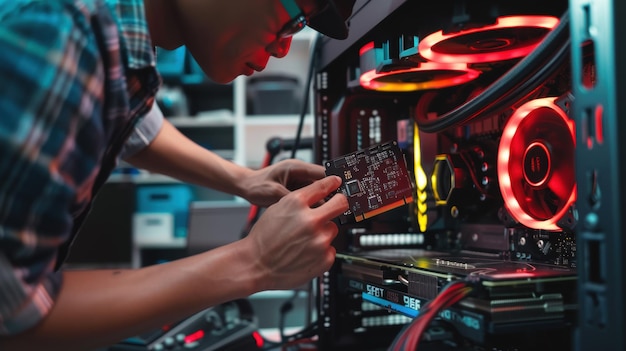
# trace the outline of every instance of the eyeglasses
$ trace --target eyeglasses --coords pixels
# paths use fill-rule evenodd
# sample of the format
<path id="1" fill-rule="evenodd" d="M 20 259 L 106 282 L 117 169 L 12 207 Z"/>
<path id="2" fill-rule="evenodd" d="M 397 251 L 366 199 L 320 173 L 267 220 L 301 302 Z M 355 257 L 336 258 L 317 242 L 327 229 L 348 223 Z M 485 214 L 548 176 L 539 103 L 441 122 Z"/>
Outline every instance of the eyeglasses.
<path id="1" fill-rule="evenodd" d="M 294 35 L 303 29 L 307 24 L 307 19 L 303 12 L 296 3 L 295 0 L 280 0 L 283 6 L 290 16 L 291 20 L 283 26 L 283 27 L 277 34 L 277 38 L 285 38 L 290 37 Z"/>

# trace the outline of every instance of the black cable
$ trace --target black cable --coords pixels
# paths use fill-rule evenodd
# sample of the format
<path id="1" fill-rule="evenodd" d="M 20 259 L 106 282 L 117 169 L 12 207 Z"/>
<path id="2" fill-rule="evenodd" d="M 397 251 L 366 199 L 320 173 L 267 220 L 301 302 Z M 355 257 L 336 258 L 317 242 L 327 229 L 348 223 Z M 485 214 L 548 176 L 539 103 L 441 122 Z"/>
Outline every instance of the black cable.
<path id="1" fill-rule="evenodd" d="M 416 120 L 421 131 L 432 133 L 440 132 L 447 128 L 460 124 L 466 123 L 486 111 L 495 111 L 496 107 L 501 108 L 508 105 L 512 100 L 528 94 L 538 87 L 562 62 L 567 56 L 569 37 L 569 11 L 567 10 L 561 17 L 558 25 L 551 31 L 544 38 L 530 54 L 521 60 L 506 73 L 488 87 L 482 94 L 460 106 L 440 116 L 434 120 Z"/>
<path id="2" fill-rule="evenodd" d="M 515 102 L 520 100 L 520 97 L 525 97 L 529 95 L 543 84 L 551 76 L 555 74 L 556 69 L 562 65 L 566 61 L 569 56 L 570 46 L 570 40 L 568 39 L 556 50 L 556 54 L 550 58 L 545 65 L 541 66 L 538 72 L 521 83 L 519 88 L 514 90 L 516 94 L 507 94 L 502 96 L 500 100 L 495 103 L 481 113 L 492 114 L 510 107 Z"/>
<path id="3" fill-rule="evenodd" d="M 285 322 L 287 313 L 291 311 L 294 306 L 293 301 L 298 297 L 298 291 L 294 289 L 293 295 L 282 304 L 279 310 L 279 323 L 278 328 L 279 326 L 280 340 L 281 342 L 285 342 L 286 337 L 285 330 Z"/>
<path id="4" fill-rule="evenodd" d="M 299 123 L 294 142 L 294 146 L 291 153 L 291 158 L 296 158 L 296 153 L 299 147 L 305 119 L 309 106 L 309 100 L 310 88 L 315 70 L 316 65 L 321 41 L 321 34 L 317 33 L 311 54 L 309 68 L 307 77 L 305 85 L 305 89 L 302 106 L 301 112 L 299 118 Z"/>
<path id="5" fill-rule="evenodd" d="M 306 81 L 301 112 L 299 118 L 299 122 L 291 152 L 291 158 L 296 158 L 296 153 L 300 146 L 305 119 L 309 108 L 309 96 L 314 74 L 318 59 L 322 41 L 322 34 L 317 33 L 315 37 L 310 58 L 309 68 Z M 317 334 L 317 322 L 314 321 L 298 333 L 288 336 L 284 336 L 284 331 L 281 327 L 281 340 L 285 345 L 285 343 L 312 336 L 308 334 L 311 329 L 313 335 Z M 313 294 L 313 284 L 309 284 L 309 288 L 307 293 L 309 297 Z M 307 316 L 311 316 L 311 305 L 307 303 Z"/>
<path id="6" fill-rule="evenodd" d="M 302 134 L 304 123 L 309 107 L 309 99 L 310 89 L 316 66 L 321 40 L 321 34 L 318 33 L 315 38 L 310 58 L 309 68 L 305 84 L 305 88 L 301 112 L 299 118 L 299 123 L 293 143 L 288 146 L 291 148 L 291 158 L 295 158 L 297 150 L 301 147 Z M 280 309 L 279 324 L 280 342 L 271 342 L 266 340 L 266 345 L 265 349 L 273 349 L 287 344 L 296 340 L 316 336 L 318 327 L 317 322 L 313 322 L 306 326 L 300 331 L 290 335 L 285 335 L 285 321 L 286 315 L 293 307 L 293 302 L 299 293 L 296 289 L 293 296 L 283 303 Z M 270 155 L 270 165 L 272 160 L 276 155 L 278 151 L 283 150 L 282 139 L 278 138 L 274 140 L 270 140 L 266 146 Z M 312 284 L 309 284 L 309 297 L 312 293 Z M 312 143 L 314 140 L 307 140 L 304 144 Z M 278 150 L 272 150 L 273 145 Z M 311 311 L 307 310 L 307 317 Z M 308 309 L 312 308 L 307 304 Z"/>

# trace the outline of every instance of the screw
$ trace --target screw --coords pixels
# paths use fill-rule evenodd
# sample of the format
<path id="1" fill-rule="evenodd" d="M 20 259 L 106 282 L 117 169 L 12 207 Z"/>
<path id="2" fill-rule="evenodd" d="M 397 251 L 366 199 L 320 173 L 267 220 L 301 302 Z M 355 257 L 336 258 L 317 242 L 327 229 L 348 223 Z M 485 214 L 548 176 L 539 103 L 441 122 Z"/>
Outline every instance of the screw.
<path id="1" fill-rule="evenodd" d="M 456 206 L 452 206 L 450 210 L 450 213 L 453 218 L 457 218 L 459 215 L 459 211 L 457 207 Z"/>
<path id="2" fill-rule="evenodd" d="M 537 243 L 537 245 L 539 249 L 543 249 L 545 244 L 543 240 L 539 240 Z"/>

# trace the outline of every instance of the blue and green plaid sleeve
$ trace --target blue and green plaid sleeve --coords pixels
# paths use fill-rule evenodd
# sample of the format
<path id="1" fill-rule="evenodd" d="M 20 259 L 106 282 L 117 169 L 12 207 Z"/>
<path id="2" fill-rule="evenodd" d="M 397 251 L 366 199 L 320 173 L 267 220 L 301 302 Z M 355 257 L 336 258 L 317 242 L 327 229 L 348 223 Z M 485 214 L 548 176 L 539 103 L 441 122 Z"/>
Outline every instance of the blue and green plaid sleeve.
<path id="1" fill-rule="evenodd" d="M 97 189 L 96 179 L 108 174 L 117 162 L 103 162 L 104 158 L 117 160 L 116 146 L 125 141 L 126 132 L 136 126 L 139 119 L 150 111 L 161 79 L 155 69 L 155 59 L 141 0 L 0 0 L 0 336 L 19 333 L 39 323 L 51 309 L 62 284 L 61 275 L 54 270 L 77 227 L 74 220 L 84 214 Z M 152 134 L 156 133 L 160 125 L 158 117 L 153 129 Z M 144 130 L 143 135 L 149 139 L 151 134 Z"/>
<path id="2" fill-rule="evenodd" d="M 2 1 L 0 3 L 0 291 L 0 335 L 14 334 L 33 326 L 50 310 L 61 285 L 61 276 L 53 271 L 57 249 L 70 235 L 74 216 L 90 197 L 91 185 L 98 170 L 97 164 L 104 148 L 103 122 L 97 115 L 102 111 L 104 76 L 98 46 L 90 28 L 91 24 L 79 9 L 68 5 L 68 1 L 35 1 L 24 5 L 18 0 Z"/>

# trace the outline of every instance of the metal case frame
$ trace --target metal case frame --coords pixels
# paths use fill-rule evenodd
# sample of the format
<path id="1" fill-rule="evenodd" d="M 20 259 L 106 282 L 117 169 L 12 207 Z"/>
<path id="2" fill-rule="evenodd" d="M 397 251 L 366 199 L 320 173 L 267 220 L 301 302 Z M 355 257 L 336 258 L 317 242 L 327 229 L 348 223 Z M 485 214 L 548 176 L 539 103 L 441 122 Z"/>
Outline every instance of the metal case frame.
<path id="1" fill-rule="evenodd" d="M 626 33 L 626 24 L 623 19 L 626 9 L 625 2 L 606 0 L 570 0 L 572 71 L 574 95 L 574 117 L 577 127 L 576 169 L 580 223 L 577 233 L 578 267 L 578 328 L 575 344 L 578 350 L 626 350 L 626 336 L 624 332 L 626 313 L 625 297 L 626 293 L 626 262 L 624 255 L 626 248 L 623 232 L 623 218 L 626 208 L 626 187 L 622 182 L 626 173 L 626 143 L 620 143 L 620 137 L 626 135 L 626 121 L 623 117 L 626 112 L 626 86 L 622 79 L 626 73 L 626 51 L 623 45 Z M 582 45 L 591 45 L 594 51 L 597 85 L 587 88 L 582 82 L 583 60 Z"/>

